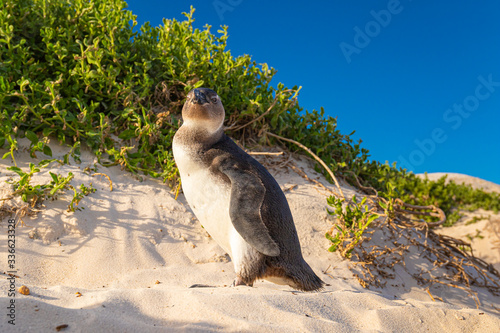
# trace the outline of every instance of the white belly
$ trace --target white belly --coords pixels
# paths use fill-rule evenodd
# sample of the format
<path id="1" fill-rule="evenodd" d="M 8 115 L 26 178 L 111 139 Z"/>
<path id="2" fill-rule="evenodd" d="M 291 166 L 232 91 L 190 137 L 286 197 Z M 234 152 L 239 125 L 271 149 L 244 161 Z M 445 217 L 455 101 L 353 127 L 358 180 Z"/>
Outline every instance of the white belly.
<path id="1" fill-rule="evenodd" d="M 215 241 L 232 257 L 231 244 L 231 239 L 236 233 L 229 216 L 230 193 L 230 186 L 223 183 L 210 174 L 209 170 L 187 153 L 183 146 L 174 145 L 173 150 L 175 160 L 179 169 L 184 194 L 191 208 L 202 225 Z"/>

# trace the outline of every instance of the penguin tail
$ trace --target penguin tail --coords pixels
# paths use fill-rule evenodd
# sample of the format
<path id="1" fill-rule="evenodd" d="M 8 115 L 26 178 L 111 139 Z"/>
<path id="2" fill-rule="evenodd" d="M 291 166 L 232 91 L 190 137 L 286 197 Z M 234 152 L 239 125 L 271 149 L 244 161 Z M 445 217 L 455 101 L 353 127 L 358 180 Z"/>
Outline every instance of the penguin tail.
<path id="1" fill-rule="evenodd" d="M 325 283 L 319 278 L 307 263 L 303 260 L 303 265 L 301 265 L 297 271 L 297 267 L 294 270 L 287 272 L 289 283 L 290 286 L 295 289 L 308 292 L 313 291 L 321 291 L 324 287 Z"/>

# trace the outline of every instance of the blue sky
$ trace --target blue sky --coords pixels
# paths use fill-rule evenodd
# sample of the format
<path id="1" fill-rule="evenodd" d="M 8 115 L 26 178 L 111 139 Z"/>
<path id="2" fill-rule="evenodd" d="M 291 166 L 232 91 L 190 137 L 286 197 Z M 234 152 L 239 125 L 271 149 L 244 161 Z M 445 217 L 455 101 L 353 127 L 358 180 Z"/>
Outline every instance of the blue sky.
<path id="1" fill-rule="evenodd" d="M 500 183 L 500 19 L 500 2 L 491 0 L 478 2 L 462 1 L 385 0 L 381 1 L 268 1 L 230 0 L 202 1 L 128 0 L 129 8 L 136 15 L 139 24 L 149 21 L 154 26 L 160 25 L 163 17 L 184 20 L 182 12 L 188 12 L 190 4 L 195 7 L 195 27 L 201 28 L 206 24 L 212 25 L 214 33 L 220 25 L 227 25 L 229 33 L 228 48 L 234 56 L 249 54 L 257 63 L 266 63 L 278 70 L 272 84 L 283 82 L 287 87 L 302 86 L 299 102 L 302 107 L 309 110 L 324 108 L 327 114 L 338 118 L 338 127 L 345 135 L 355 130 L 354 138 L 363 140 L 362 146 L 370 150 L 372 160 L 395 162 L 415 172 L 454 172 L 463 173 Z"/>

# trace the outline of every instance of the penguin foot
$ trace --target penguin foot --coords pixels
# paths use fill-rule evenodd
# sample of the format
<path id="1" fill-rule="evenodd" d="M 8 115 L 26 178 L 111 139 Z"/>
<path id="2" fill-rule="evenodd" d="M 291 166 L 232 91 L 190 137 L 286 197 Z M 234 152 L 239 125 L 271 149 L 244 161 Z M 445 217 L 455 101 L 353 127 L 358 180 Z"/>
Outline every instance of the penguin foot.
<path id="1" fill-rule="evenodd" d="M 253 287 L 253 283 L 248 284 L 244 282 L 242 278 L 238 277 L 237 276 L 231 285 L 231 287 L 236 287 L 242 285 L 250 287 Z"/>

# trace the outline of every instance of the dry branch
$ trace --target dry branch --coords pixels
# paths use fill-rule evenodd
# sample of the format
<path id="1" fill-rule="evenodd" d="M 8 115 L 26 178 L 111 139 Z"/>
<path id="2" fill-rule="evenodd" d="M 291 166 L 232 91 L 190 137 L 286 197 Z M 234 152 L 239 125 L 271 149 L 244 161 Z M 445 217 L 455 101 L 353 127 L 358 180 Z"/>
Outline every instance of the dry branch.
<path id="1" fill-rule="evenodd" d="M 427 225 L 432 226 L 437 226 L 442 225 L 446 220 L 446 216 L 442 209 L 432 205 L 426 206 L 421 206 L 408 204 L 399 199 L 396 199 L 395 202 L 397 205 L 402 206 L 407 208 L 423 210 L 431 210 L 435 212 L 426 212 L 412 211 L 408 210 L 395 206 L 396 210 L 400 212 L 409 214 L 418 215 L 438 217 L 441 219 L 435 222 L 426 222 Z"/>
<path id="2" fill-rule="evenodd" d="M 308 152 L 313 158 L 321 164 L 328 173 L 332 179 L 333 179 L 342 198 L 345 199 L 344 193 L 343 192 L 336 178 L 331 170 L 326 164 L 323 160 L 322 160 L 307 147 L 299 142 L 291 139 L 285 138 L 281 136 L 268 132 L 266 132 L 266 134 L 276 138 L 282 140 L 293 143 L 297 145 Z"/>
<path id="3" fill-rule="evenodd" d="M 91 175 L 93 176 L 98 175 L 103 176 L 107 178 L 110 184 L 110 191 L 114 190 L 113 189 L 112 181 L 111 180 L 109 176 L 103 173 L 95 173 Z"/>
<path id="4" fill-rule="evenodd" d="M 285 154 L 282 152 L 246 152 L 250 155 L 258 155 L 275 156 L 279 156 Z"/>

